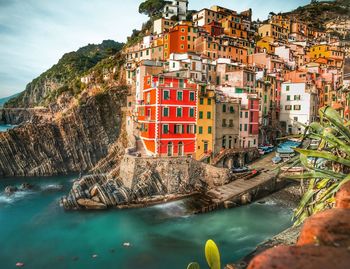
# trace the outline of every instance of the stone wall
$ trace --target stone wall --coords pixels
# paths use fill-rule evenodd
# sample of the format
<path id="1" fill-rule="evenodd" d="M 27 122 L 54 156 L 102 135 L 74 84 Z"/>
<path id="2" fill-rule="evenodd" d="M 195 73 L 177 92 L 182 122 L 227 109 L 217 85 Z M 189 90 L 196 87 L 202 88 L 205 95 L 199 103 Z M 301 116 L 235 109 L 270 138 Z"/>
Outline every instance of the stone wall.
<path id="1" fill-rule="evenodd" d="M 336 196 L 336 205 L 334 209 L 324 211 L 313 216 L 306 220 L 303 226 L 296 246 L 280 246 L 270 249 L 255 257 L 248 266 L 248 269 L 295 269 L 299 268 L 306 269 L 318 269 L 322 268 L 339 269 L 346 269 L 350 268 L 350 182 L 343 186 Z"/>
<path id="2" fill-rule="evenodd" d="M 148 169 L 153 171 L 158 174 L 160 178 L 164 179 L 164 183 L 169 191 L 171 193 L 175 192 L 179 182 L 183 182 L 187 184 L 195 183 L 194 181 L 200 182 L 201 181 L 211 188 L 216 186 L 220 186 L 228 182 L 229 177 L 227 169 L 219 168 L 197 161 L 191 158 L 138 158 L 127 154 L 122 160 L 120 172 L 120 176 L 126 187 L 131 188 L 136 185 L 139 177 L 143 173 Z"/>

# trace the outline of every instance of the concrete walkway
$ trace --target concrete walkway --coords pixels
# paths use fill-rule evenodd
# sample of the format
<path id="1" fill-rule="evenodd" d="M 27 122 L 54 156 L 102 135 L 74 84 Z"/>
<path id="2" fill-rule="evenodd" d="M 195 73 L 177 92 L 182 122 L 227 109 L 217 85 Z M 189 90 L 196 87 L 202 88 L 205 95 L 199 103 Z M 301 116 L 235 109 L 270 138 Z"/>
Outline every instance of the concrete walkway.
<path id="1" fill-rule="evenodd" d="M 272 159 L 275 155 L 274 151 L 255 162 L 249 166 L 252 169 L 260 170 L 261 171 L 259 175 L 253 178 L 245 180 L 241 178 L 237 179 L 230 183 L 210 190 L 204 195 L 197 196 L 194 207 L 194 211 L 197 213 L 201 213 L 211 211 L 218 208 L 229 207 L 228 203 L 234 204 L 231 202 L 241 198 L 244 194 L 256 192 L 260 191 L 269 185 L 274 184 L 275 180 L 277 176 L 277 171 L 272 170 L 277 166 L 272 163 Z M 272 189 L 269 186 L 268 189 Z"/>
<path id="2" fill-rule="evenodd" d="M 272 162 L 272 159 L 276 154 L 273 152 L 254 163 L 249 167 L 252 169 L 261 170 L 261 173 L 257 176 L 248 180 L 238 179 L 226 185 L 220 186 L 208 192 L 213 195 L 212 201 L 215 203 L 222 203 L 226 201 L 229 201 L 236 197 L 253 189 L 268 182 L 272 179 L 276 177 L 278 171 L 272 171 L 275 166 Z"/>

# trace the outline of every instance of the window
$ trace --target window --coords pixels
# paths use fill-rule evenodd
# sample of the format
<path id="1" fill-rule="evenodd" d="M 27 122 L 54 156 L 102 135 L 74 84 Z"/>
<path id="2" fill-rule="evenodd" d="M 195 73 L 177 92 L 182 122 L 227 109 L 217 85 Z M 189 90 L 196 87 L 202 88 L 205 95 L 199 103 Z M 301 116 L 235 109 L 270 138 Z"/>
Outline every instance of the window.
<path id="1" fill-rule="evenodd" d="M 170 94 L 169 90 L 164 90 L 163 93 L 163 99 L 165 100 L 169 100 L 170 98 Z"/>
<path id="2" fill-rule="evenodd" d="M 230 106 L 230 113 L 232 113 L 232 115 L 235 111 L 234 112 L 234 107 L 232 106 Z"/>
<path id="3" fill-rule="evenodd" d="M 207 153 L 208 151 L 208 143 L 206 140 L 204 143 L 204 152 Z"/>
<path id="4" fill-rule="evenodd" d="M 163 117 L 169 117 L 169 108 L 168 107 L 164 107 L 163 110 Z"/>
<path id="5" fill-rule="evenodd" d="M 178 101 L 182 101 L 183 99 L 183 92 L 181 91 L 177 91 L 177 99 Z"/>
<path id="6" fill-rule="evenodd" d="M 298 110 L 297 111 L 301 110 L 301 105 L 294 105 L 294 110 Z"/>
<path id="7" fill-rule="evenodd" d="M 195 93 L 194 92 L 190 92 L 190 101 L 194 101 L 195 99 Z"/>
<path id="8" fill-rule="evenodd" d="M 229 121 L 229 127 L 234 127 L 233 120 L 231 118 Z"/>
<path id="9" fill-rule="evenodd" d="M 207 119 L 211 119 L 211 112 L 207 112 Z"/>
<path id="10" fill-rule="evenodd" d="M 212 134 L 212 127 L 210 125 L 208 128 L 208 134 Z"/>
<path id="11" fill-rule="evenodd" d="M 204 99 L 202 98 L 200 98 L 200 105 L 203 105 L 204 103 Z"/>
<path id="12" fill-rule="evenodd" d="M 248 129 L 248 124 L 244 124 L 244 131 L 247 131 Z"/>
<path id="13" fill-rule="evenodd" d="M 290 86 L 288 84 L 286 87 L 286 91 L 289 91 L 290 90 Z"/>
<path id="14" fill-rule="evenodd" d="M 287 101 L 288 101 L 292 100 L 290 99 L 290 95 L 287 95 Z"/>
<path id="15" fill-rule="evenodd" d="M 174 133 L 177 134 L 183 134 L 184 132 L 184 126 L 180 124 L 176 124 L 174 129 Z"/>
<path id="16" fill-rule="evenodd" d="M 298 101 L 301 100 L 301 96 L 299 95 L 294 95 L 294 100 Z"/>
<path id="17" fill-rule="evenodd" d="M 182 117 L 182 109 L 183 108 L 179 107 L 177 109 L 177 117 Z"/>
<path id="18" fill-rule="evenodd" d="M 223 119 L 222 122 L 222 127 L 227 127 L 226 119 Z"/>
<path id="19" fill-rule="evenodd" d="M 211 105 L 212 101 L 213 100 L 209 99 L 207 101 L 208 105 Z"/>
<path id="20" fill-rule="evenodd" d="M 241 110 L 240 114 L 240 118 L 244 117 L 243 116 L 243 112 Z"/>
<path id="21" fill-rule="evenodd" d="M 194 117 L 194 108 L 190 108 L 189 111 L 189 117 Z"/>
<path id="22" fill-rule="evenodd" d="M 187 125 L 187 133 L 190 134 L 194 134 L 195 132 L 195 125 L 191 124 L 189 125 Z"/>
<path id="23" fill-rule="evenodd" d="M 199 119 L 203 119 L 203 111 L 200 111 L 199 114 Z"/>
<path id="24" fill-rule="evenodd" d="M 298 122 L 298 117 L 294 117 L 293 120 L 296 122 Z"/>
<path id="25" fill-rule="evenodd" d="M 203 127 L 201 125 L 199 128 L 199 134 L 203 134 Z"/>
<path id="26" fill-rule="evenodd" d="M 242 124 L 240 124 L 240 131 L 242 131 Z"/>
<path id="27" fill-rule="evenodd" d="M 245 112 L 245 118 L 248 118 L 249 116 L 249 112 Z"/>
<path id="28" fill-rule="evenodd" d="M 224 104 L 222 108 L 222 110 L 225 114 L 226 110 L 226 105 Z"/>
<path id="29" fill-rule="evenodd" d="M 150 102 L 151 96 L 149 92 L 146 97 L 146 103 L 149 104 L 150 104 Z"/>
<path id="30" fill-rule="evenodd" d="M 185 80 L 181 79 L 179 81 L 179 86 L 180 88 L 184 88 L 184 81 Z"/>
<path id="31" fill-rule="evenodd" d="M 292 106 L 290 105 L 286 105 L 285 108 L 286 111 L 288 111 L 292 110 Z"/>
<path id="32" fill-rule="evenodd" d="M 169 132 L 169 125 L 168 124 L 164 124 L 163 127 L 163 134 L 168 134 Z"/>
<path id="33" fill-rule="evenodd" d="M 164 77 L 160 76 L 162 77 L 159 77 L 159 84 L 162 84 L 160 85 L 164 84 Z"/>

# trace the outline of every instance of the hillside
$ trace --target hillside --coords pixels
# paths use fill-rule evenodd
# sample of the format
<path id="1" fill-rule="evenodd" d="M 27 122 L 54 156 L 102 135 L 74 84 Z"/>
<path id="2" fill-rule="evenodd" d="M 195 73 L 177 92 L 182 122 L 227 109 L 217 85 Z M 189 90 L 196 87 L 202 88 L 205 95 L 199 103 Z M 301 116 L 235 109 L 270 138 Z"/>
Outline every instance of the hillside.
<path id="1" fill-rule="evenodd" d="M 9 101 L 9 100 L 18 96 L 18 94 L 14 94 L 16 95 L 8 96 L 10 97 L 0 98 L 0 108 L 2 108 L 5 103 Z"/>
<path id="2" fill-rule="evenodd" d="M 300 7 L 293 11 L 285 13 L 283 14 L 289 15 L 303 21 L 307 23 L 311 26 L 321 30 L 325 30 L 325 24 L 330 21 L 333 21 L 339 18 L 345 18 L 350 19 L 350 0 L 338 0 L 334 1 L 316 1 L 307 5 Z"/>
<path id="3" fill-rule="evenodd" d="M 60 59 L 58 63 L 42 74 L 27 85 L 25 91 L 15 98 L 12 99 L 5 104 L 5 107 L 23 107 L 46 106 L 51 102 L 55 101 L 61 93 L 68 91 L 75 95 L 79 94 L 84 89 L 84 85 L 80 84 L 80 77 L 87 73 L 92 68 L 105 59 L 115 55 L 121 50 L 124 44 L 109 40 L 105 40 L 100 45 L 90 44 L 74 52 L 67 53 Z"/>

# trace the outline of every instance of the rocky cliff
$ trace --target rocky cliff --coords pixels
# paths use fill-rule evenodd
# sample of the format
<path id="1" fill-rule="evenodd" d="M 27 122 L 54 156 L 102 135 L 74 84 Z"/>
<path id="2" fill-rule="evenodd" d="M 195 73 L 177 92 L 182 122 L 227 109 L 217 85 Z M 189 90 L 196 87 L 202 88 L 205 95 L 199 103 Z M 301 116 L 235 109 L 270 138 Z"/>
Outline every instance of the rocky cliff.
<path id="1" fill-rule="evenodd" d="M 123 117 L 122 107 L 125 106 L 126 98 L 126 91 L 124 87 L 117 87 L 107 91 L 103 91 L 95 95 L 85 97 L 78 100 L 79 104 L 74 105 L 70 108 L 55 114 L 54 119 L 39 121 L 34 121 L 24 124 L 5 133 L 0 133 L 0 176 L 49 176 L 49 175 L 85 172 L 91 169 L 103 158 L 109 154 L 109 150 L 114 144 L 114 149 L 119 147 L 123 150 L 126 145 L 123 141 L 122 131 Z"/>
<path id="2" fill-rule="evenodd" d="M 5 109 L 0 109 L 0 121 L 1 121 L 6 124 L 17 125 L 27 122 L 34 122 L 41 121 L 45 119 L 51 118 L 54 116 L 52 112 L 49 109 L 45 108 L 3 108 Z"/>

